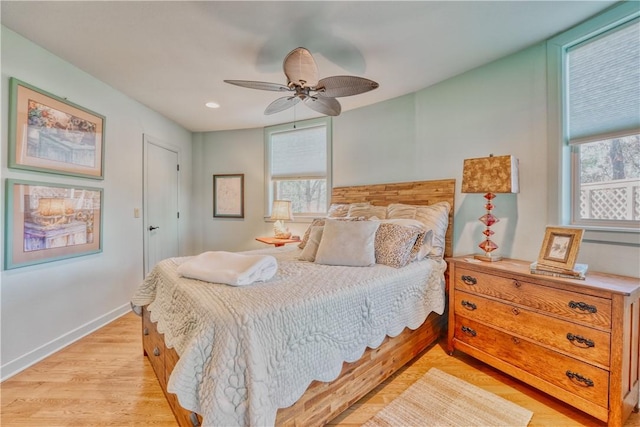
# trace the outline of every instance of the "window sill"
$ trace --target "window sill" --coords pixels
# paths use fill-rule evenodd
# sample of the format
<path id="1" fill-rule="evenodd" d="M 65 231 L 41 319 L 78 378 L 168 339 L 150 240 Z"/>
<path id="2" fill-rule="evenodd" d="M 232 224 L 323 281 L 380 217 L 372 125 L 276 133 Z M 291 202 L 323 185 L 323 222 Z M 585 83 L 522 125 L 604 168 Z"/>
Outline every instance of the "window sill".
<path id="1" fill-rule="evenodd" d="M 622 230 L 603 227 L 583 226 L 585 233 L 583 237 L 583 241 L 598 243 L 614 244 L 628 246 L 640 246 L 640 229 L 626 230 L 622 231 Z"/>

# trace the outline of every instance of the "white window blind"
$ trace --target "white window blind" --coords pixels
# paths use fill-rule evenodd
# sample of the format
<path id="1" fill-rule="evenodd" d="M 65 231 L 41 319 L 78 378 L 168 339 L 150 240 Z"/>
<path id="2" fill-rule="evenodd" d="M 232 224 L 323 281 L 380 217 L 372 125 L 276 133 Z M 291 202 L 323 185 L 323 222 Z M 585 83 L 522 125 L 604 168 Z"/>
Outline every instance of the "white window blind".
<path id="1" fill-rule="evenodd" d="M 327 174 L 327 129 L 325 125 L 276 133 L 271 134 L 271 179 L 275 180 L 291 178 L 325 178 Z"/>
<path id="2" fill-rule="evenodd" d="M 630 23 L 607 33 L 600 37 L 590 39 L 567 50 L 568 80 L 568 131 L 570 144 L 578 144 L 639 133 L 640 124 L 640 22 L 638 18 Z"/>

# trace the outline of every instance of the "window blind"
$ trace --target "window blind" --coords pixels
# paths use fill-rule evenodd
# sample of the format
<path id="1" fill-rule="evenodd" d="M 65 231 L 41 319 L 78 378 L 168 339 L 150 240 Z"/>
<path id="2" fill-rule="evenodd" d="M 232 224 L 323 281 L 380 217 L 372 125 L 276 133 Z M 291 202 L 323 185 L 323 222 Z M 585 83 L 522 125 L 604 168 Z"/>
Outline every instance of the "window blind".
<path id="1" fill-rule="evenodd" d="M 637 133 L 640 128 L 640 22 L 637 18 L 629 24 L 609 31 L 602 36 L 590 40 L 567 50 L 568 76 L 568 127 L 570 144 L 579 144 Z"/>
<path id="2" fill-rule="evenodd" d="M 271 137 L 271 178 L 274 180 L 292 178 L 326 178 L 327 160 L 327 138 L 325 125 L 307 128 L 275 133 Z"/>

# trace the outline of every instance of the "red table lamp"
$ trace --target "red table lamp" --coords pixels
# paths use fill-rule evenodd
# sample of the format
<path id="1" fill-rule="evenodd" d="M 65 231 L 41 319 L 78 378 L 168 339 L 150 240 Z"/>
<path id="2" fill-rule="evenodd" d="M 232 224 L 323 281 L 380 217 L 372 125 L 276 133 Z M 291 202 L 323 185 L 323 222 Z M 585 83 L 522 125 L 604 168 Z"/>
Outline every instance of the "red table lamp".
<path id="1" fill-rule="evenodd" d="M 485 193 L 484 196 L 487 201 L 485 205 L 486 213 L 478 219 L 486 226 L 483 232 L 485 239 L 478 245 L 483 251 L 485 255 L 475 255 L 476 259 L 487 261 L 499 261 L 502 257 L 493 253 L 498 247 L 490 238 L 495 232 L 491 230 L 491 226 L 500 220 L 491 213 L 494 207 L 493 201 L 496 197 L 496 193 L 519 193 L 518 170 L 518 160 L 511 155 L 501 156 L 490 155 L 489 157 L 470 159 L 465 159 L 463 168 L 462 193 Z"/>

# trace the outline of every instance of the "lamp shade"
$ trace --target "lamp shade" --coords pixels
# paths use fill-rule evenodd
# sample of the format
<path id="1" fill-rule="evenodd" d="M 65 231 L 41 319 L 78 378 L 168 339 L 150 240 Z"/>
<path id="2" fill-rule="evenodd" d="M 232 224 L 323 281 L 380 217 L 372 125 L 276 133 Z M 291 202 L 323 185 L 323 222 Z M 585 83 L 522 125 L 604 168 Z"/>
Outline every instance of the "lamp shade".
<path id="1" fill-rule="evenodd" d="M 271 218 L 273 220 L 293 220 L 292 212 L 291 207 L 291 201 L 287 200 L 274 200 L 272 207 Z"/>
<path id="2" fill-rule="evenodd" d="M 519 193 L 518 166 L 518 160 L 509 154 L 504 156 L 491 156 L 482 158 L 468 159 L 464 159 L 462 186 L 462 193 Z"/>

